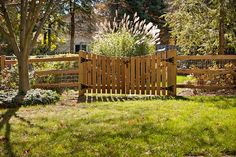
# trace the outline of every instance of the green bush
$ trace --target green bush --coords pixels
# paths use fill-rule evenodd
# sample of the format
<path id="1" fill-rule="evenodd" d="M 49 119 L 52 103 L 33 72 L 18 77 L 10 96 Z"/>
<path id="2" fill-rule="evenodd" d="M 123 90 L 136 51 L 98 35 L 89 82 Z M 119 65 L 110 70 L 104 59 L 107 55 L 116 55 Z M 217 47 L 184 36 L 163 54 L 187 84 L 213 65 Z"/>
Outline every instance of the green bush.
<path id="1" fill-rule="evenodd" d="M 124 15 L 123 19 L 119 23 L 116 17 L 114 21 L 101 23 L 98 27 L 99 30 L 96 37 L 95 37 L 93 42 L 91 43 L 90 48 L 93 53 L 100 54 L 108 56 L 125 57 L 144 55 L 152 53 L 155 53 L 155 46 L 159 40 L 159 34 L 160 30 L 156 26 L 151 23 L 146 24 L 144 20 L 142 21 L 138 20 L 141 19 L 135 14 L 131 21 L 129 16 Z"/>
<path id="2" fill-rule="evenodd" d="M 59 75 L 51 75 L 43 76 L 43 77 L 35 75 L 35 71 L 49 70 L 68 69 L 78 69 L 78 62 L 76 61 L 74 62 L 50 62 L 34 63 L 29 66 L 29 75 L 30 83 L 32 86 L 37 83 L 55 83 L 60 82 L 62 77 L 64 77 L 65 76 Z M 18 88 L 19 80 L 18 69 L 17 64 L 16 64 L 11 67 L 8 67 L 4 69 L 1 73 L 0 78 L 0 90 L 12 89 L 16 89 Z"/>
<path id="3" fill-rule="evenodd" d="M 59 96 L 55 91 L 49 90 L 36 89 L 33 89 L 29 90 L 23 99 L 23 101 L 20 105 L 32 105 L 45 104 L 49 104 L 57 102 L 59 100 Z M 16 103 L 17 90 L 13 90 L 3 91 L 4 90 L 0 91 L 0 107 L 15 107 L 19 106 L 19 104 Z"/>
<path id="4" fill-rule="evenodd" d="M 120 31 L 122 32 L 109 33 L 104 35 L 103 38 L 102 38 L 95 40 L 91 46 L 92 52 L 98 54 L 100 54 L 108 56 L 112 56 L 121 57 L 125 56 L 129 57 L 132 56 L 136 56 L 148 54 L 156 52 L 155 51 L 155 45 L 148 44 L 148 42 L 139 43 L 135 42 L 137 41 L 134 36 L 130 33 L 126 31 Z"/>

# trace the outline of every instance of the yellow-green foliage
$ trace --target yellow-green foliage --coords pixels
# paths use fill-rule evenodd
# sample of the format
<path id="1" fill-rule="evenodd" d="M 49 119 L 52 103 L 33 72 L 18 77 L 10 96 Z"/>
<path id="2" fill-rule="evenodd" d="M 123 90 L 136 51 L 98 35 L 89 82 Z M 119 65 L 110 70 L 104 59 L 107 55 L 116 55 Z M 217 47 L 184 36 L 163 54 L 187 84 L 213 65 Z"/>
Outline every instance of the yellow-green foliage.
<path id="1" fill-rule="evenodd" d="M 116 16 L 113 21 L 109 22 L 105 20 L 104 22 L 97 25 L 99 30 L 96 37 L 95 37 L 94 41 L 91 45 L 91 49 L 93 53 L 101 54 L 109 56 L 118 56 L 116 57 L 144 55 L 156 52 L 155 51 L 155 45 L 159 40 L 159 34 L 160 30 L 156 26 L 151 23 L 146 24 L 145 20 L 140 20 L 136 13 L 131 20 L 129 16 L 125 15 L 121 21 L 118 21 Z"/>
<path id="2" fill-rule="evenodd" d="M 119 57 L 124 56 L 132 56 L 143 55 L 153 53 L 155 52 L 155 45 L 151 44 L 147 44 L 149 43 L 146 41 L 140 44 L 136 43 L 136 39 L 135 38 L 132 34 L 128 32 L 123 31 L 121 32 L 117 32 L 106 34 L 101 38 L 97 40 L 96 39 L 92 45 L 92 51 L 93 53 L 105 55 L 110 56 L 115 56 Z"/>

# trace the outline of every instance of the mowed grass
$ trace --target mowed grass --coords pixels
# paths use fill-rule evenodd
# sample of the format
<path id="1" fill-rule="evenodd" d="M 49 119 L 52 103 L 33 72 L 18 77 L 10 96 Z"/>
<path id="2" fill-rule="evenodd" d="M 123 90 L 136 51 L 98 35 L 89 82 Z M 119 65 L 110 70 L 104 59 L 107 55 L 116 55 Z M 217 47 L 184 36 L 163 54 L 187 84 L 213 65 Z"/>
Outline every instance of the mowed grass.
<path id="1" fill-rule="evenodd" d="M 60 104 L 48 106 L 35 106 L 16 109 L 0 110 L 1 119 L 0 124 L 0 156 L 25 156 L 54 157 L 61 156 L 65 157 L 76 156 L 115 156 L 130 156 L 134 157 L 143 156 L 201 156 L 211 156 L 236 155 L 236 97 L 188 97 L 190 98 L 172 99 L 146 100 L 119 102 L 99 102 L 90 104 L 69 102 L 63 105 Z"/>
<path id="2" fill-rule="evenodd" d="M 176 77 L 176 80 L 177 84 L 182 84 L 188 81 L 195 81 L 195 78 L 191 76 L 179 75 Z"/>

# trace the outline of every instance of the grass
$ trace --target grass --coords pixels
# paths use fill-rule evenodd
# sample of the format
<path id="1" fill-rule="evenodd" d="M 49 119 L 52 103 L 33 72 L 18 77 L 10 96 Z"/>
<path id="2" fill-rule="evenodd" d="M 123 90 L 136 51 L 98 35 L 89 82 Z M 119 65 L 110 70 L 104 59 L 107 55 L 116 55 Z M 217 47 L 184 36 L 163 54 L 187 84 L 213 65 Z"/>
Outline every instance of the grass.
<path id="1" fill-rule="evenodd" d="M 177 78 L 176 82 L 177 80 L 177 84 L 181 84 L 186 82 L 187 81 L 194 81 L 194 78 L 190 76 L 178 75 Z"/>
<path id="2" fill-rule="evenodd" d="M 67 104 L 60 104 L 48 106 L 34 106 L 22 108 L 0 110 L 0 156 L 38 156 L 42 157 L 73 156 L 141 156 L 193 156 L 198 155 L 211 156 L 236 155 L 236 97 L 190 97 L 179 99 L 168 99 L 116 102 L 99 102 L 88 104 L 72 102 L 67 102 Z"/>

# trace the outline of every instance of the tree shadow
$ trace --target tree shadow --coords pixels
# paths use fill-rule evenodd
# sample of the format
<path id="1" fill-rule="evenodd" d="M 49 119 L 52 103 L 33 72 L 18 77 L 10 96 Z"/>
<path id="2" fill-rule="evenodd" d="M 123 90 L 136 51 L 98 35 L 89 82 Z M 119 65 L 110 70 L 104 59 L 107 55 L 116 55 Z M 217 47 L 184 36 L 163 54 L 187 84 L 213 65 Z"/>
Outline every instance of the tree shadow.
<path id="1" fill-rule="evenodd" d="M 5 155 L 9 157 L 13 157 L 16 156 L 13 150 L 10 137 L 11 137 L 11 127 L 10 120 L 14 117 L 27 124 L 28 126 L 33 127 L 37 127 L 41 129 L 44 129 L 40 126 L 38 126 L 25 119 L 25 118 L 18 115 L 17 116 L 17 112 L 20 108 L 21 107 L 16 107 L 14 108 L 9 108 L 5 113 L 1 114 L 0 115 L 0 131 L 5 127 L 5 132 L 4 137 L 0 139 L 1 142 L 2 140 L 4 144 L 5 154 Z"/>
<path id="2" fill-rule="evenodd" d="M 127 96 L 119 95 L 113 95 L 109 96 L 103 95 L 86 95 L 82 97 L 78 97 L 78 103 L 85 103 L 102 102 L 122 102 L 129 101 L 146 100 L 189 100 L 189 98 L 180 96 L 170 97 L 172 96 L 149 96 L 131 95 L 125 95 Z"/>
<path id="3" fill-rule="evenodd" d="M 14 108 L 8 109 L 5 113 L 1 115 L 0 130 L 2 130 L 5 125 L 5 132 L 3 140 L 4 142 L 4 149 L 6 150 L 5 155 L 10 157 L 14 157 L 15 155 L 12 149 L 12 146 L 10 141 L 10 137 L 11 127 L 10 120 L 15 114 L 16 116 L 16 112 L 19 110 L 19 106 L 18 108 Z"/>

